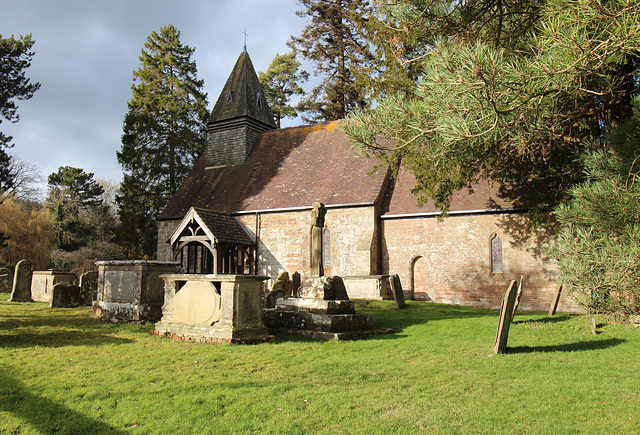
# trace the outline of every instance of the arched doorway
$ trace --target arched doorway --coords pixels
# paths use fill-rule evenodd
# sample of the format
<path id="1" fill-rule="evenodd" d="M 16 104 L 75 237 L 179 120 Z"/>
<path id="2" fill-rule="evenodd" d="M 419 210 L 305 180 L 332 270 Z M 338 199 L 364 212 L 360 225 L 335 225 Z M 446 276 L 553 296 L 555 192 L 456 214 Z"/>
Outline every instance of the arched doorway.
<path id="1" fill-rule="evenodd" d="M 432 300 L 431 296 L 429 293 L 429 267 L 428 262 L 423 256 L 417 256 L 412 260 L 411 267 L 411 299 L 420 300 Z"/>

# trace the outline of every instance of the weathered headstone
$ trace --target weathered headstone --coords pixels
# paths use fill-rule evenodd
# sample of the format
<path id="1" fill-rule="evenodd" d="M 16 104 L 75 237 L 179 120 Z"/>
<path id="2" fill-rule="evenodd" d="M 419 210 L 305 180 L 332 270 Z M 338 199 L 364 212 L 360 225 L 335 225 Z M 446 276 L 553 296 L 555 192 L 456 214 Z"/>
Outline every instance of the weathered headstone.
<path id="1" fill-rule="evenodd" d="M 59 283 L 53 286 L 50 305 L 53 308 L 72 308 L 80 306 L 81 292 L 81 287 L 76 285 L 70 285 L 63 283 Z"/>
<path id="2" fill-rule="evenodd" d="M 517 294 L 516 300 L 514 306 L 512 315 L 512 319 L 514 318 L 518 308 L 521 298 L 523 287 L 523 276 L 521 276 L 520 279 Z"/>
<path id="3" fill-rule="evenodd" d="M 563 284 L 561 282 L 557 287 L 556 292 L 548 313 L 549 316 L 553 316 L 555 314 L 563 288 Z"/>
<path id="4" fill-rule="evenodd" d="M 333 278 L 326 276 L 314 276 L 309 278 L 305 278 L 300 288 L 299 288 L 297 296 L 301 298 L 327 300 L 335 300 L 335 289 L 333 285 Z"/>
<path id="5" fill-rule="evenodd" d="M 300 288 L 301 284 L 301 277 L 300 273 L 296 271 L 296 272 L 293 273 L 292 277 L 292 281 L 293 285 L 292 288 L 292 292 L 289 296 L 297 295 L 298 289 Z"/>
<path id="6" fill-rule="evenodd" d="M 318 202 L 314 202 L 311 214 L 312 218 L 312 238 L 311 242 L 312 247 L 311 262 L 311 276 L 324 276 L 323 253 L 323 232 L 326 209 L 322 203 Z"/>
<path id="7" fill-rule="evenodd" d="M 283 289 L 275 289 L 267 293 L 267 294 L 265 298 L 265 308 L 275 308 L 277 299 L 283 298 L 285 297 L 285 293 Z"/>
<path id="8" fill-rule="evenodd" d="M 15 269 L 12 292 L 8 301 L 13 302 L 32 302 L 31 291 L 31 286 L 33 270 L 33 266 L 30 260 L 25 259 L 18 262 Z"/>
<path id="9" fill-rule="evenodd" d="M 405 296 L 401 284 L 400 278 L 398 274 L 391 276 L 389 281 L 396 307 L 396 309 L 402 309 L 406 307 Z"/>
<path id="10" fill-rule="evenodd" d="M 81 305 L 86 306 L 91 306 L 94 300 L 96 300 L 97 295 L 98 277 L 98 271 L 90 271 L 84 273 L 80 278 L 80 286 L 81 290 L 80 297 L 80 301 Z"/>
<path id="11" fill-rule="evenodd" d="M 340 276 L 334 276 L 332 282 L 334 289 L 334 296 L 335 300 L 349 300 L 349 297 L 347 293 L 346 287 L 343 280 Z"/>
<path id="12" fill-rule="evenodd" d="M 512 280 L 507 290 L 501 305 L 500 317 L 499 324 L 494 345 L 494 354 L 505 353 L 507 349 L 507 343 L 510 325 L 512 320 L 512 315 L 516 297 L 517 295 L 517 281 Z"/>
<path id="13" fill-rule="evenodd" d="M 289 279 L 289 275 L 287 271 L 283 271 L 283 272 L 279 274 L 275 281 L 272 283 L 271 291 L 278 290 L 278 289 L 283 290 L 284 294 L 288 296 L 292 295 L 293 282 Z"/>
<path id="14" fill-rule="evenodd" d="M 13 279 L 13 274 L 10 269 L 4 267 L 0 267 L 0 293 L 10 293 L 12 289 Z"/>

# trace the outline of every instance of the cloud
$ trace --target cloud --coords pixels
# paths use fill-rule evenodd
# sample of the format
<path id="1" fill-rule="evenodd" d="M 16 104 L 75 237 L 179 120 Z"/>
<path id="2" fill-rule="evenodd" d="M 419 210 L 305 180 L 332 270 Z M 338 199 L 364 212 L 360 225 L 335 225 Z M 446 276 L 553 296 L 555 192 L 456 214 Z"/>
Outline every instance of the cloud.
<path id="1" fill-rule="evenodd" d="M 276 53 L 287 52 L 286 42 L 292 34 L 299 34 L 305 22 L 294 13 L 300 7 L 292 0 L 191 0 L 180 2 L 165 0 L 112 0 L 108 2 L 90 2 L 83 0 L 21 0 L 17 2 L 5 2 L 0 20 L 3 37 L 33 34 L 35 55 L 27 76 L 43 85 L 31 100 L 18 102 L 21 120 L 16 124 L 1 123 L 0 127 L 3 132 L 14 136 L 15 147 L 9 152 L 41 168 L 45 177 L 63 165 L 80 167 L 100 178 L 120 181 L 122 174 L 116 158 L 122 132 L 122 123 L 131 94 L 133 72 L 140 67 L 139 56 L 148 35 L 166 25 L 173 24 L 180 30 L 182 43 L 194 47 L 199 78 L 204 80 L 211 109 L 243 47 L 246 30 L 248 51 L 257 70 L 265 71 Z"/>

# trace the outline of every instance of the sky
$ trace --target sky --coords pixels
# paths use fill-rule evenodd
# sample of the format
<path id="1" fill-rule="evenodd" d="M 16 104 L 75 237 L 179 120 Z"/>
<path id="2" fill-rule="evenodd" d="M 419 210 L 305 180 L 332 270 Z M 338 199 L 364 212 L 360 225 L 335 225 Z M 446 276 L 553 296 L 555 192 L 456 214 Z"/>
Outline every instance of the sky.
<path id="1" fill-rule="evenodd" d="M 198 68 L 198 78 L 204 80 L 204 89 L 208 94 L 208 109 L 212 109 L 244 45 L 246 31 L 246 46 L 256 71 L 265 71 L 276 54 L 289 51 L 286 43 L 292 35 L 299 35 L 307 22 L 295 13 L 302 8 L 294 0 L 19 0 L 0 0 L 0 34 L 3 38 L 31 34 L 35 41 L 33 62 L 25 74 L 33 81 L 42 85 L 31 100 L 17 102 L 20 121 L 12 124 L 3 119 L 0 130 L 14 137 L 14 147 L 7 152 L 37 167 L 45 178 L 62 166 L 73 166 L 94 173 L 95 178 L 121 182 L 122 171 L 115 155 L 121 145 L 122 126 L 128 103 L 132 96 L 133 71 L 140 68 L 139 56 L 149 34 L 171 24 L 181 31 L 181 43 L 195 48 L 194 58 Z M 298 120 L 288 120 L 282 126 L 298 125 Z"/>

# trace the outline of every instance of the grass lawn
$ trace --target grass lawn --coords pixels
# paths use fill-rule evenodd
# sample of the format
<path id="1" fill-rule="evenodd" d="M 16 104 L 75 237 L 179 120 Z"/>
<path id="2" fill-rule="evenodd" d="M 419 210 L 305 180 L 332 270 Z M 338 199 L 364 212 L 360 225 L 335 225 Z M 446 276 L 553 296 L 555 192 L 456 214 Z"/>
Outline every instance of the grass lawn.
<path id="1" fill-rule="evenodd" d="M 90 308 L 52 309 L 43 303 L 11 303 L 0 301 L 0 433 L 136 433 L 140 434 L 227 433 L 567 433 L 640 433 L 640 330 L 626 325 L 601 325 L 595 337 L 585 316 L 518 313 L 510 330 L 508 355 L 491 356 L 498 320 L 496 311 L 409 301 L 407 309 L 397 312 L 391 302 L 374 302 L 357 311 L 371 313 L 377 327 L 391 327 L 397 332 L 362 341 L 322 342 L 278 336 L 275 343 L 246 346 L 181 342 L 149 334 L 154 325 L 112 324 L 90 318 Z"/>

